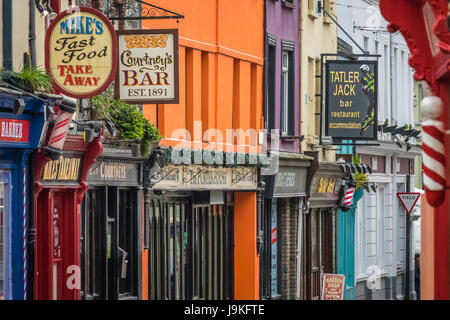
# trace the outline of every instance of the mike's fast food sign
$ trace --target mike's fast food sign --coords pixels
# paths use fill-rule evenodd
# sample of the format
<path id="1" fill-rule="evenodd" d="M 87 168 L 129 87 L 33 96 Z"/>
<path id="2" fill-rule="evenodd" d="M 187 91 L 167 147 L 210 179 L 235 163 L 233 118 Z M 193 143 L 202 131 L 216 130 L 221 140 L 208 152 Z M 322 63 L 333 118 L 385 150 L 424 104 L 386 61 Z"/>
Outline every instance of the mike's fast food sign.
<path id="1" fill-rule="evenodd" d="M 117 32 L 118 40 L 118 68 L 116 76 L 116 98 L 126 102 L 138 104 L 149 103 L 154 104 L 158 103 L 169 104 L 176 104 L 179 100 L 178 77 L 178 31 L 175 29 L 166 29 L 162 30 L 123 30 Z"/>
<path id="2" fill-rule="evenodd" d="M 108 19 L 100 12 L 91 8 L 78 7 L 67 10 L 59 14 L 48 29 L 46 36 L 46 71 L 51 75 L 57 91 L 73 98 L 89 98 L 102 92 L 110 85 L 114 78 L 117 66 L 117 41 L 114 29 Z"/>

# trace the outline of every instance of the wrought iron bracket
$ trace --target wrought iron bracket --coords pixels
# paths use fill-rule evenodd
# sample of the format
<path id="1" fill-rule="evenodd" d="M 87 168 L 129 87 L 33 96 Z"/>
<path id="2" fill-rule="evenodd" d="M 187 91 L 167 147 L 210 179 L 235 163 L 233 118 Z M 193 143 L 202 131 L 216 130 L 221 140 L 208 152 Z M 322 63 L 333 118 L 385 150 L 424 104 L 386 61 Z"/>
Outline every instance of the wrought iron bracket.
<path id="1" fill-rule="evenodd" d="M 232 183 L 235 184 L 239 183 L 242 180 L 248 175 L 253 172 L 251 171 L 253 170 L 248 170 L 245 174 L 241 176 L 241 173 L 237 170 L 233 170 L 233 173 L 236 173 L 236 179 L 234 178 L 232 179 Z"/>
<path id="2" fill-rule="evenodd" d="M 202 173 L 209 172 L 205 169 L 198 168 L 197 171 L 197 173 L 191 176 L 191 178 L 189 180 L 183 177 L 183 181 L 184 183 L 188 183 L 196 177 Z M 190 174 L 193 174 L 194 172 L 195 171 L 186 168 L 182 169 L 185 171 L 189 171 Z"/>
<path id="3" fill-rule="evenodd" d="M 176 19 L 177 21 L 184 18 L 184 16 L 178 13 L 151 4 L 144 1 L 138 0 L 130 0 L 148 6 L 142 8 L 141 13 L 142 15 L 138 16 L 116 17 L 107 17 L 112 21 L 119 20 L 117 21 L 132 20 L 141 20 L 164 19 Z"/>
<path id="4" fill-rule="evenodd" d="M 160 179 L 157 181 L 151 184 L 153 184 L 154 185 L 158 183 L 163 180 L 164 180 L 165 176 L 166 177 L 174 171 L 176 170 L 176 171 L 180 170 L 177 168 L 172 168 L 171 170 Z M 157 172 L 152 176 L 149 179 L 149 181 L 152 181 L 154 177 L 158 175 L 162 169 L 161 170 Z"/>

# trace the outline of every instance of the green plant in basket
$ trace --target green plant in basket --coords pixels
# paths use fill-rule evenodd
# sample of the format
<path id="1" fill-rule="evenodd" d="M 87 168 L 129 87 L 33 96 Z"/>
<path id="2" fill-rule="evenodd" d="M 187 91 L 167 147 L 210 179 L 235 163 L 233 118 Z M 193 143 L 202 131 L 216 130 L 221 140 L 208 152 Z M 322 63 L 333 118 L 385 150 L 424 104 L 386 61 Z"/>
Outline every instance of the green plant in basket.
<path id="1" fill-rule="evenodd" d="M 354 178 L 355 176 L 356 182 L 356 189 L 358 189 L 366 187 L 368 184 L 368 178 L 367 174 L 361 173 L 355 173 Z"/>
<path id="2" fill-rule="evenodd" d="M 0 71 L 0 77 L 5 81 L 11 85 L 19 88 L 26 91 L 31 92 L 41 91 L 46 92 L 51 92 L 53 88 L 51 77 L 47 74 L 45 70 L 39 67 L 27 67 L 22 68 L 21 72 L 16 72 L 8 70 L 2 69 Z"/>
<path id="3" fill-rule="evenodd" d="M 135 105 L 131 105 L 119 100 L 114 100 L 112 90 L 109 89 L 96 97 L 91 98 L 92 114 L 92 118 L 99 119 L 108 118 L 113 122 L 120 133 L 120 137 L 125 140 L 140 140 L 141 155 L 146 156 L 150 153 L 150 146 L 152 142 L 159 141 L 162 137 L 157 129 L 145 118 Z"/>

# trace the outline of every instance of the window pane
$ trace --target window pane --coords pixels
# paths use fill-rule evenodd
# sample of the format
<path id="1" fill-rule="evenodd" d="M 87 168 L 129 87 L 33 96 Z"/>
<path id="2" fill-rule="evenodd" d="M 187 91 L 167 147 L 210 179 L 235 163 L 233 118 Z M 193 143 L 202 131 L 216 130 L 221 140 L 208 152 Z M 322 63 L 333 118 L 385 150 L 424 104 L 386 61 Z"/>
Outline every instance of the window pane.
<path id="1" fill-rule="evenodd" d="M 277 201 L 275 198 L 272 203 L 271 218 L 271 295 L 274 296 L 278 294 L 278 264 L 277 233 L 277 227 L 278 223 L 277 214 L 278 214 L 277 209 Z"/>

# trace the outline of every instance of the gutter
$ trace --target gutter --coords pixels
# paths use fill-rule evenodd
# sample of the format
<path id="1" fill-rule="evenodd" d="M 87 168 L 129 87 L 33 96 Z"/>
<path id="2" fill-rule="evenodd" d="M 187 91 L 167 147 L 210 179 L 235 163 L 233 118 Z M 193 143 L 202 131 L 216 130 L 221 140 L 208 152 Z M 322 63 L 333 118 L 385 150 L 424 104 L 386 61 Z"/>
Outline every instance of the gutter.
<path id="1" fill-rule="evenodd" d="M 36 9 L 34 0 L 29 0 L 29 20 L 30 18 L 29 25 L 29 48 L 31 59 L 31 65 L 32 67 L 36 67 L 36 47 L 35 16 L 35 11 Z"/>
<path id="2" fill-rule="evenodd" d="M 12 70 L 13 66 L 13 60 L 12 62 L 13 52 L 13 13 L 12 0 L 3 0 L 2 6 L 3 28 L 3 66 L 5 69 Z"/>

